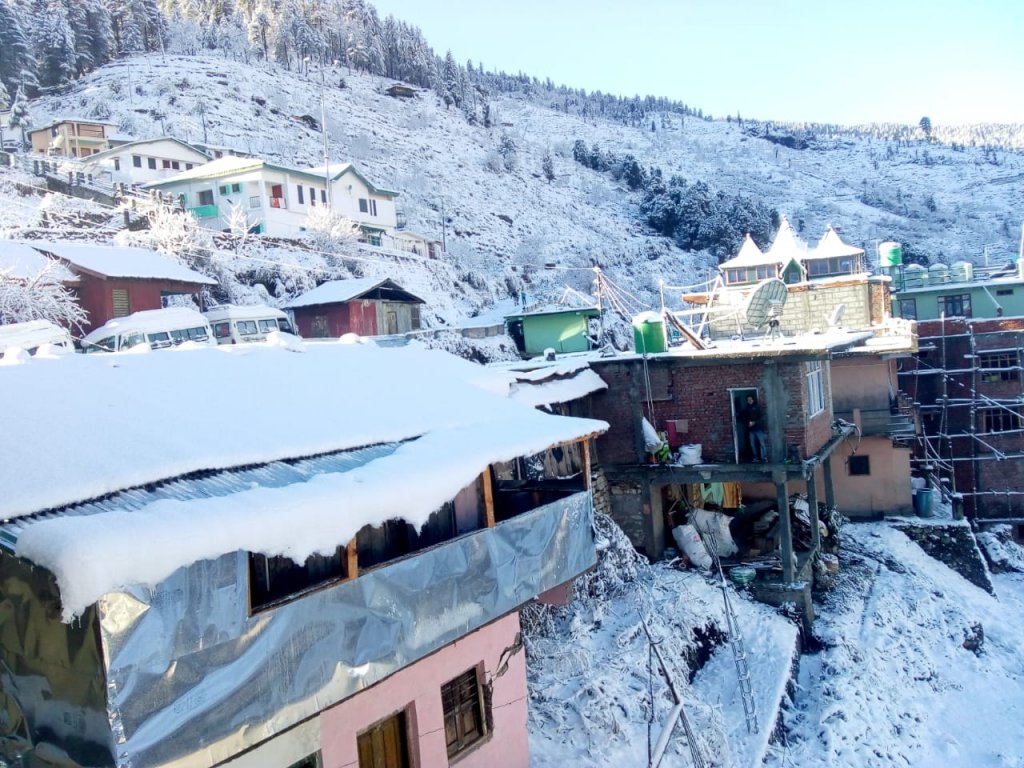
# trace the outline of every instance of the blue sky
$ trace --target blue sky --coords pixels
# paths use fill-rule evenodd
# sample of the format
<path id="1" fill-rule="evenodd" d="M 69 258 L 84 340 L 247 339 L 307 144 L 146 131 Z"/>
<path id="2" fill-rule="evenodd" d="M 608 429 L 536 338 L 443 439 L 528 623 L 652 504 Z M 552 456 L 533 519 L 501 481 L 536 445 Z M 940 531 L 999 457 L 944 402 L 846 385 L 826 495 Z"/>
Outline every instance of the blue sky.
<path id="1" fill-rule="evenodd" d="M 523 0 L 496 3 L 478 0 L 372 0 L 382 18 L 390 14 L 420 28 L 439 56 L 450 48 L 458 61 L 551 79 L 556 83 L 626 95 L 651 94 L 678 99 L 717 117 L 735 113 L 762 119 L 850 123 L 875 121 L 916 123 L 925 114 L 936 124 L 975 122 L 1024 122 L 1024 2 L 1013 0 L 845 0 L 648 0 L 641 2 L 598 0 Z"/>

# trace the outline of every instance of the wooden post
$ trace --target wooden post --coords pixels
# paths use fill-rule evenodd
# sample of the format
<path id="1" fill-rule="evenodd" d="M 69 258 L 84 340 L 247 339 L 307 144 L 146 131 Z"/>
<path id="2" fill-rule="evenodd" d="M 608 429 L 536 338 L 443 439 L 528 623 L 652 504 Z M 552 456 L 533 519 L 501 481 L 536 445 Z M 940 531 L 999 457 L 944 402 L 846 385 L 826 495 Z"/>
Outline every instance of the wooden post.
<path id="1" fill-rule="evenodd" d="M 811 527 L 811 532 L 812 552 L 820 552 L 821 546 L 819 525 L 818 524 L 818 507 L 816 483 L 816 469 L 812 468 L 809 479 L 807 481 L 807 499 L 809 507 L 809 520 Z"/>
<path id="2" fill-rule="evenodd" d="M 484 497 L 486 525 L 488 528 L 492 528 L 496 525 L 493 490 L 493 486 L 490 466 L 488 466 L 481 475 Z"/>
<path id="3" fill-rule="evenodd" d="M 835 501 L 834 488 L 832 478 L 832 471 L 831 456 L 827 456 L 822 462 L 825 491 L 825 501 L 827 506 L 831 508 L 835 508 Z"/>
<path id="4" fill-rule="evenodd" d="M 781 552 L 783 572 L 783 580 L 787 582 L 794 581 L 795 573 L 793 561 L 793 551 L 792 534 L 787 485 L 784 473 L 772 473 L 776 475 L 775 481 L 779 519 L 779 529 L 781 541 Z"/>
<path id="5" fill-rule="evenodd" d="M 592 487 L 592 481 L 591 470 L 590 443 L 589 439 L 582 440 L 583 460 L 583 470 L 585 483 L 587 484 L 585 486 L 589 491 Z"/>
<path id="6" fill-rule="evenodd" d="M 353 579 L 358 577 L 358 556 L 356 539 L 353 537 L 346 546 L 346 571 L 348 579 Z"/>

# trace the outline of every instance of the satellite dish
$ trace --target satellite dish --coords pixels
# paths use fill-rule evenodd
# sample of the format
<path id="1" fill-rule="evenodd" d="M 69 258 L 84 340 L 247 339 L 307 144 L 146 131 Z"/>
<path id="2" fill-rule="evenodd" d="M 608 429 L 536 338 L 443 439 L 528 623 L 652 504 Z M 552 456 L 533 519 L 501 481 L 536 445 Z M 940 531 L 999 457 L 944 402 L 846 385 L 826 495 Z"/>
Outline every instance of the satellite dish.
<path id="1" fill-rule="evenodd" d="M 747 301 L 745 312 L 746 321 L 757 329 L 768 325 L 770 334 L 774 335 L 778 331 L 779 319 L 784 305 L 788 296 L 788 288 L 785 282 L 777 278 L 773 278 L 762 281 L 752 293 Z"/>

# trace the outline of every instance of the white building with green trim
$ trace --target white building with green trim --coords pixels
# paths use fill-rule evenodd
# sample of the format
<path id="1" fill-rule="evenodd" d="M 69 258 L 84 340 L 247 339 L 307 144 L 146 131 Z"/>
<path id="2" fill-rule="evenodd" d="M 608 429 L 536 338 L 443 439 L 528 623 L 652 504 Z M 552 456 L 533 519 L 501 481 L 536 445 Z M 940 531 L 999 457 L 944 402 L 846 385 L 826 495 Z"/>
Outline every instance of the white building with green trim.
<path id="1" fill-rule="evenodd" d="M 383 235 L 393 235 L 397 227 L 396 192 L 376 187 L 350 163 L 332 164 L 328 167 L 300 169 L 277 165 L 260 159 L 229 156 L 212 161 L 167 179 L 150 183 L 145 187 L 181 199 L 184 208 L 196 216 L 203 227 L 220 231 L 229 230 L 233 209 L 245 214 L 249 232 L 286 237 L 293 236 L 305 230 L 308 216 L 319 206 L 329 206 L 335 213 L 357 223 L 369 244 L 380 245 Z"/>

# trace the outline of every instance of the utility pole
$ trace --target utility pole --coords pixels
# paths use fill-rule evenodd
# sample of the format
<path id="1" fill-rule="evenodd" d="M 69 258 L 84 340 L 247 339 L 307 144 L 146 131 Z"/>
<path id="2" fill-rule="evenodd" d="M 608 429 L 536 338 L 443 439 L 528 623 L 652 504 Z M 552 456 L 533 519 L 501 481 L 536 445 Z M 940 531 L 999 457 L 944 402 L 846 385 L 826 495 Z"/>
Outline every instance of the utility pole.
<path id="1" fill-rule="evenodd" d="M 445 213 L 444 198 L 440 197 L 440 208 L 442 228 L 442 250 L 447 253 L 446 240 L 446 218 Z"/>
<path id="2" fill-rule="evenodd" d="M 327 127 L 327 119 L 325 95 L 325 74 L 323 66 L 321 66 L 321 124 L 323 140 L 323 145 L 325 169 L 325 180 L 328 208 L 333 211 L 333 200 L 330 176 L 329 149 Z"/>

